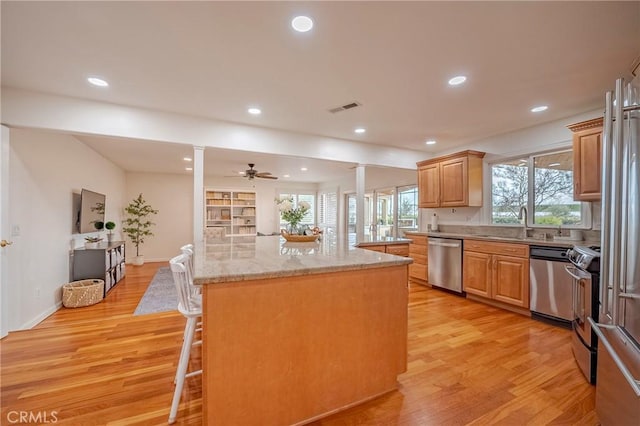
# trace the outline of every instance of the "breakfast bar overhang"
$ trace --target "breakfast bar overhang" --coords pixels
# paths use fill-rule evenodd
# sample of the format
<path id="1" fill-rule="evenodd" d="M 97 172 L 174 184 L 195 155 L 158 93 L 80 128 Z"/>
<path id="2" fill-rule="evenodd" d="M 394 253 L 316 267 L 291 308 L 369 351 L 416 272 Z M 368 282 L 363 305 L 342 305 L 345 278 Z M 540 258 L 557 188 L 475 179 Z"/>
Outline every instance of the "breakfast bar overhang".
<path id="1" fill-rule="evenodd" d="M 327 238 L 317 243 L 289 243 L 276 236 L 262 237 L 238 237 L 207 241 L 197 245 L 194 258 L 194 284 L 202 285 L 203 305 L 203 423 L 209 425 L 279 425 L 302 424 L 358 404 L 395 389 L 398 375 L 407 369 L 407 329 L 408 265 L 412 259 L 350 247 L 346 242 Z"/>

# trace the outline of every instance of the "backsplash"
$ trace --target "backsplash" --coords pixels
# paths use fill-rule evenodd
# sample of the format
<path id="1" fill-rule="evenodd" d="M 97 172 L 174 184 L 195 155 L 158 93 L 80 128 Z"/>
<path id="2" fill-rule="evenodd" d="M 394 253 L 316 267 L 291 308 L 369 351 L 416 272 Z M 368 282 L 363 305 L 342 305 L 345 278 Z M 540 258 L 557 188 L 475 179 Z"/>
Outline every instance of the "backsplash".
<path id="1" fill-rule="evenodd" d="M 519 226 L 480 226 L 439 224 L 438 228 L 438 232 L 459 234 L 491 236 L 500 237 L 517 238 L 521 237 L 523 228 Z M 537 238 L 542 240 L 552 236 L 558 236 L 558 228 L 541 228 L 537 227 L 530 231 L 533 238 Z M 582 240 L 597 243 L 600 239 L 600 230 L 579 230 L 582 234 Z M 570 229 L 561 229 L 562 237 L 570 237 Z M 420 231 L 422 232 L 430 232 L 430 225 Z"/>

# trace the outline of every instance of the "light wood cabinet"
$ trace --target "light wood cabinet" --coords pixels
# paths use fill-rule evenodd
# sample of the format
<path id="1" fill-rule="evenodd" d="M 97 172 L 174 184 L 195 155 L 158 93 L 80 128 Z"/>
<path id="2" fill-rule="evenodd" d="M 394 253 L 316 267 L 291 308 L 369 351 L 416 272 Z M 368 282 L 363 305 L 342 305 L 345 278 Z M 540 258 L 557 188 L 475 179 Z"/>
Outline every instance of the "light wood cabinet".
<path id="1" fill-rule="evenodd" d="M 419 208 L 457 207 L 472 206 L 482 206 L 482 159 L 485 154 L 477 151 L 464 151 L 458 153 L 427 160 L 417 163 L 418 169 L 418 182 Z"/>
<path id="2" fill-rule="evenodd" d="M 463 255 L 463 290 L 469 294 L 471 294 L 521 308 L 529 309 L 529 245 L 478 241 L 472 240 L 465 240 L 465 247 Z"/>
<path id="3" fill-rule="evenodd" d="M 574 124 L 567 127 L 574 133 L 573 138 L 573 162 L 574 200 L 579 201 L 597 201 L 601 199 L 602 152 L 602 138 L 603 118 L 599 118 Z"/>
<path id="4" fill-rule="evenodd" d="M 405 237 L 412 240 L 409 244 L 409 257 L 413 258 L 413 263 L 409 265 L 409 281 L 415 283 L 425 285 L 427 284 L 428 270 L 427 243 L 427 236 L 406 234 Z"/>
<path id="5" fill-rule="evenodd" d="M 386 244 L 364 245 L 359 247 L 368 250 L 374 251 L 407 257 L 409 256 L 409 244 L 399 243 L 401 244 Z"/>

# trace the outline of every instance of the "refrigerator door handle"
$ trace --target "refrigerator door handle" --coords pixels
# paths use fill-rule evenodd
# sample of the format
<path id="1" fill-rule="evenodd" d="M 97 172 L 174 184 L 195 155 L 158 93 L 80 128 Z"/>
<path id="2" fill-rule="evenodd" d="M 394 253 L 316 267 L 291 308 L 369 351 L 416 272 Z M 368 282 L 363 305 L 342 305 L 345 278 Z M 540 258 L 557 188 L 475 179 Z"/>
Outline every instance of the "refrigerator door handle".
<path id="1" fill-rule="evenodd" d="M 640 380 L 635 378 L 618 355 L 600 328 L 607 329 L 617 329 L 618 327 L 610 325 L 596 323 L 591 317 L 588 317 L 588 321 L 598 337 L 603 344 L 618 368 L 629 384 L 637 396 L 640 397 Z"/>

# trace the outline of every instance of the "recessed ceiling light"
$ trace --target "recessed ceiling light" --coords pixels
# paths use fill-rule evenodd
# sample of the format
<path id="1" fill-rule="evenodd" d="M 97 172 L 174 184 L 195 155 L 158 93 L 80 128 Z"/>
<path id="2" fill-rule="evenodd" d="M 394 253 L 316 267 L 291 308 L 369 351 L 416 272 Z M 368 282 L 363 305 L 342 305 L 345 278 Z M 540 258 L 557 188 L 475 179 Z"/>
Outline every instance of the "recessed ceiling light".
<path id="1" fill-rule="evenodd" d="M 105 80 L 95 77 L 91 77 L 87 78 L 87 80 L 89 83 L 95 86 L 102 87 L 107 87 L 110 85 Z"/>
<path id="2" fill-rule="evenodd" d="M 244 175 L 245 173 L 246 172 L 239 171 L 238 174 L 240 175 Z"/>
<path id="3" fill-rule="evenodd" d="M 434 140 L 427 140 L 425 143 L 428 145 L 432 145 L 436 144 L 436 141 Z"/>
<path id="4" fill-rule="evenodd" d="M 288 174 L 283 175 L 284 178 L 288 178 L 291 176 Z"/>
<path id="5" fill-rule="evenodd" d="M 308 169 L 305 167 L 303 167 L 299 170 L 303 171 L 307 171 Z"/>
<path id="6" fill-rule="evenodd" d="M 186 167 L 185 170 L 187 171 L 191 171 L 194 169 L 191 167 Z"/>
<path id="7" fill-rule="evenodd" d="M 366 129 L 364 128 L 357 128 L 353 131 L 356 133 L 361 134 L 366 132 Z"/>
<path id="8" fill-rule="evenodd" d="M 560 166 L 560 163 L 556 163 L 558 162 L 549 164 L 549 167 L 555 167 Z"/>
<path id="9" fill-rule="evenodd" d="M 250 107 L 252 108 L 248 108 L 247 112 L 253 115 L 259 115 L 261 114 L 261 110 L 260 109 L 255 107 Z"/>
<path id="10" fill-rule="evenodd" d="M 297 16 L 291 20 L 291 25 L 295 31 L 302 32 L 307 32 L 311 30 L 313 26 L 313 20 L 306 16 Z"/>
<path id="11" fill-rule="evenodd" d="M 462 84 L 463 83 L 466 81 L 466 76 L 458 76 L 451 78 L 448 82 L 449 85 L 453 85 L 453 86 Z"/>
<path id="12" fill-rule="evenodd" d="M 184 157 L 183 160 L 189 162 L 193 161 L 192 160 L 192 158 L 188 157 Z"/>
<path id="13" fill-rule="evenodd" d="M 548 106 L 544 105 L 540 105 L 542 106 L 538 106 L 531 109 L 531 112 L 537 113 L 535 112 L 540 112 L 544 111 L 548 109 Z"/>

